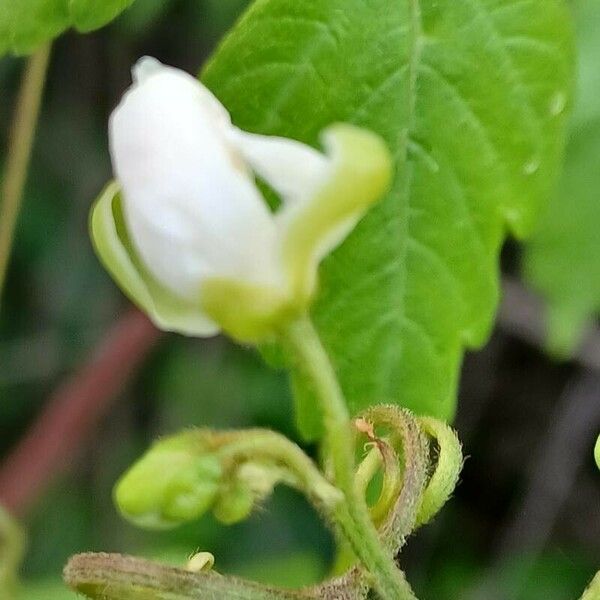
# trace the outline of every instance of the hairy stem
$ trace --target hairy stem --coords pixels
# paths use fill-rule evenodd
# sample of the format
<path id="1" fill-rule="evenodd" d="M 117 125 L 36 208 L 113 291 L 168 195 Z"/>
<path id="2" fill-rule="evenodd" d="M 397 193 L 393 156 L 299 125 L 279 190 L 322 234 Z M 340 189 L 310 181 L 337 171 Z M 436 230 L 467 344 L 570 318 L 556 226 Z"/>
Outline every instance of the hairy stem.
<path id="1" fill-rule="evenodd" d="M 320 405 L 325 429 L 324 449 L 326 457 L 331 461 L 334 483 L 344 493 L 345 501 L 336 508 L 335 517 L 345 536 L 372 579 L 373 586 L 384 600 L 415 600 L 414 595 L 402 572 L 397 567 L 393 557 L 383 546 L 373 523 L 364 497 L 359 496 L 354 481 L 355 462 L 354 455 L 354 439 L 347 407 L 333 367 L 314 327 L 308 318 L 302 318 L 292 323 L 282 334 L 283 340 L 290 350 L 297 366 L 311 382 Z"/>
<path id="2" fill-rule="evenodd" d="M 463 461 L 462 448 L 457 436 L 451 428 L 444 423 L 429 417 L 420 417 L 419 422 L 422 430 L 437 443 L 438 451 L 438 458 L 436 467 L 423 494 L 416 524 L 419 527 L 429 522 L 441 509 L 448 500 L 456 487 L 462 469 Z"/>
<path id="3" fill-rule="evenodd" d="M 2 205 L 0 215 L 0 296 L 1 296 L 11 251 L 13 237 L 22 198 L 43 92 L 50 52 L 50 44 L 39 49 L 29 60 L 19 94 L 9 145 L 2 188 Z"/>
<path id="4" fill-rule="evenodd" d="M 269 430 L 248 430 L 239 435 L 236 441 L 227 445 L 218 454 L 222 462 L 229 460 L 236 462 L 241 462 L 265 459 L 276 461 L 285 468 L 290 479 L 289 483 L 304 493 L 313 503 L 317 509 L 330 515 L 337 505 L 343 501 L 342 494 L 327 480 L 308 456 L 303 452 L 301 448 L 282 435 Z"/>
<path id="5" fill-rule="evenodd" d="M 270 589 L 249 581 L 223 576 L 213 572 L 195 573 L 154 563 L 137 558 L 114 554 L 82 554 L 72 558 L 64 569 L 64 577 L 69 586 L 76 591 L 96 600 L 222 600 L 226 598 L 230 600 L 308 600 L 312 598 L 308 593 Z"/>

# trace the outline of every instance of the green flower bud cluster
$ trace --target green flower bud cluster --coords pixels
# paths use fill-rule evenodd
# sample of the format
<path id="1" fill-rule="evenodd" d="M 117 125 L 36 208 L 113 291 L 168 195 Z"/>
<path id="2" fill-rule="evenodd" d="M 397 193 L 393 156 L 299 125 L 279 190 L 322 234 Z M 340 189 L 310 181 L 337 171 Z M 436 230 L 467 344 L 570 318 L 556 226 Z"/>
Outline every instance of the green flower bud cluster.
<path id="1" fill-rule="evenodd" d="M 168 529 L 199 518 L 209 511 L 213 511 L 215 517 L 226 524 L 236 523 L 247 518 L 258 505 L 269 496 L 277 483 L 290 478 L 282 468 L 268 458 L 262 460 L 236 454 L 234 449 L 239 441 L 244 439 L 244 432 L 234 433 L 218 433 L 207 430 L 197 430 L 162 439 L 156 442 L 144 456 L 126 472 L 117 484 L 115 490 L 115 502 L 124 517 L 139 526 L 151 529 Z"/>

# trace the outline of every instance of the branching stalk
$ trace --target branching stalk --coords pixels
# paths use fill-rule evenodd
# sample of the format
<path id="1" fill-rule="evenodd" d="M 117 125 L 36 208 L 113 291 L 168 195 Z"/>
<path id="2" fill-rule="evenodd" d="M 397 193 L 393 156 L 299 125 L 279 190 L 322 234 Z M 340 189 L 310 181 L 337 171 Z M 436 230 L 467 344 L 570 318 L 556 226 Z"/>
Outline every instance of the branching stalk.
<path id="1" fill-rule="evenodd" d="M 230 459 L 235 462 L 254 461 L 264 459 L 273 460 L 281 464 L 290 479 L 289 483 L 304 493 L 312 501 L 316 508 L 330 516 L 335 507 L 344 500 L 341 493 L 326 479 L 313 462 L 299 447 L 284 436 L 273 431 L 256 429 L 246 431 L 237 437 L 236 441 L 225 446 L 218 454 L 220 461 L 225 462 Z"/>
<path id="2" fill-rule="evenodd" d="M 393 557 L 383 546 L 373 523 L 364 497 L 359 496 L 354 480 L 355 465 L 354 452 L 354 439 L 347 407 L 333 367 L 313 325 L 307 317 L 294 322 L 282 333 L 282 337 L 296 361 L 296 365 L 312 383 L 322 411 L 325 431 L 325 450 L 331 461 L 334 483 L 344 494 L 345 502 L 339 505 L 336 512 L 337 521 L 358 557 L 371 577 L 373 586 L 384 600 L 412 600 L 416 598 L 402 572 L 397 567 Z"/>

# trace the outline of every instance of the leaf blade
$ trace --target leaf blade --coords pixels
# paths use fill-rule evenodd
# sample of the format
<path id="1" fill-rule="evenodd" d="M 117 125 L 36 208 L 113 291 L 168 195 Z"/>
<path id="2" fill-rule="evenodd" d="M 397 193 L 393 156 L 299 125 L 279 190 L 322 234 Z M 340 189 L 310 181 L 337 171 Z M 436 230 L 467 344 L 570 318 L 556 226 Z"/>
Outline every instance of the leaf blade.
<path id="1" fill-rule="evenodd" d="M 56 37 L 72 26 L 82 32 L 88 32 L 106 25 L 132 4 L 134 0 L 104 0 L 100 2 L 93 0 L 4 0 L 0 6 L 0 57 L 6 53 L 23 54 L 30 54 L 42 44 Z"/>
<path id="2" fill-rule="evenodd" d="M 548 349 L 559 357 L 569 357 L 581 342 L 587 326 L 600 311 L 600 240 L 597 232 L 600 225 L 600 206 L 598 190 L 600 183 L 600 103 L 598 99 L 600 80 L 597 58 L 600 51 L 600 6 L 596 3 L 583 2 L 576 5 L 578 40 L 578 67 L 577 100 L 573 114 L 564 170 L 557 192 L 542 215 L 536 231 L 526 248 L 523 266 L 526 281 L 546 299 L 547 309 Z"/>
<path id="3" fill-rule="evenodd" d="M 291 137 L 316 145 L 319 131 L 332 122 L 345 121 L 374 130 L 385 139 L 397 160 L 397 178 L 391 195 L 364 219 L 349 239 L 321 268 L 321 293 L 314 311 L 314 319 L 334 362 L 353 414 L 374 403 L 395 401 L 420 413 L 450 419 L 454 410 L 459 368 L 465 347 L 478 347 L 488 337 L 498 297 L 498 254 L 507 227 L 520 236 L 531 230 L 538 208 L 548 194 L 561 152 L 561 138 L 570 91 L 570 32 L 568 11 L 563 1 L 447 0 L 442 2 L 407 0 L 313 0 L 298 4 L 287 0 L 256 1 L 221 47 L 204 72 L 204 80 L 231 111 L 237 125 L 248 130 Z M 301 430 L 313 435 L 316 422 L 311 395 L 303 381 L 295 379 Z"/>

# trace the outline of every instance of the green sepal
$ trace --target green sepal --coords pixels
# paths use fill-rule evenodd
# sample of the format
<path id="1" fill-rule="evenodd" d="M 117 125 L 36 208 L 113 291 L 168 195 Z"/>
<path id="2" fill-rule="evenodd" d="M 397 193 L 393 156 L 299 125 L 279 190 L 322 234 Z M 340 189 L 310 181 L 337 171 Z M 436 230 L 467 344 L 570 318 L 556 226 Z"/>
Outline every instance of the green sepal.
<path id="1" fill-rule="evenodd" d="M 113 182 L 109 184 L 101 194 L 92 209 L 90 219 L 90 230 L 95 250 L 102 263 L 127 296 L 141 309 L 145 312 L 160 329 L 177 332 L 192 336 L 197 335 L 205 336 L 217 333 L 218 327 L 209 321 L 202 313 L 200 302 L 196 305 L 176 297 L 158 283 L 146 270 L 134 250 L 125 224 L 118 184 Z"/>
<path id="2" fill-rule="evenodd" d="M 288 297 L 275 288 L 263 287 L 229 279 L 221 278 L 209 278 L 203 282 L 202 297 L 202 307 L 205 313 L 221 326 L 231 337 L 243 342 L 254 343 L 271 338 L 281 325 L 299 313 L 300 309 L 295 306 Z"/>
<path id="3" fill-rule="evenodd" d="M 309 202 L 300 205 L 297 211 L 291 212 L 291 218 L 286 232 L 283 250 L 283 259 L 292 284 L 292 296 L 300 302 L 309 303 L 316 288 L 316 262 L 330 251 L 330 243 L 338 238 L 343 239 L 370 207 L 382 198 L 389 188 L 393 173 L 392 159 L 389 151 L 381 137 L 365 129 L 347 124 L 339 123 L 327 128 L 322 135 L 327 154 L 333 162 L 332 172 L 326 183 Z"/>

